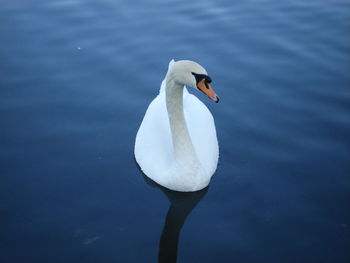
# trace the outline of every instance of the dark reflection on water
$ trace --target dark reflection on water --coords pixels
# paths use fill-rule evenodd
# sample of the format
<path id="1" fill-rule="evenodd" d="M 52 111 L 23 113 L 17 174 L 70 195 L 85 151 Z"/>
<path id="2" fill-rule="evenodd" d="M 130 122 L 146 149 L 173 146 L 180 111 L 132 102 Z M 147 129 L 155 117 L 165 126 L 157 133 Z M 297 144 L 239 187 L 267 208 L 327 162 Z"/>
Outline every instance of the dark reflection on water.
<path id="1" fill-rule="evenodd" d="M 178 245 L 179 241 L 180 233 L 183 226 L 187 217 L 196 206 L 203 198 L 206 194 L 208 190 L 209 186 L 199 191 L 193 192 L 183 192 L 173 191 L 162 186 L 158 184 L 149 178 L 144 174 L 143 174 L 135 159 L 135 163 L 147 184 L 162 191 L 167 198 L 169 202 L 169 207 L 166 216 L 164 225 L 160 239 L 159 245 L 158 260 L 159 263 L 173 263 L 177 262 Z"/>
<path id="2" fill-rule="evenodd" d="M 166 219 L 160 241 L 159 250 L 159 263 L 171 263 L 176 262 L 178 244 L 180 233 L 182 227 L 185 222 L 186 218 L 193 209 L 198 203 L 205 195 L 207 193 L 208 187 L 199 191 L 190 193 L 186 193 L 176 192 L 163 188 L 162 190 L 169 200 L 170 206 L 166 216 Z"/>

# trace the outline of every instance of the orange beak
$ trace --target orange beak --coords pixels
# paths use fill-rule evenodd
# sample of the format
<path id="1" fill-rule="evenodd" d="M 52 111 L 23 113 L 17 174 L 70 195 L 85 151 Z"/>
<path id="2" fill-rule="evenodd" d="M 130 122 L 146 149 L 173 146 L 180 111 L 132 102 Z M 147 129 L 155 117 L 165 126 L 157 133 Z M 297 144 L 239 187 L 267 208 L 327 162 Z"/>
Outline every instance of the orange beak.
<path id="1" fill-rule="evenodd" d="M 211 99 L 217 103 L 219 102 L 219 98 L 216 94 L 209 83 L 207 83 L 205 79 L 202 79 L 201 81 L 197 83 L 197 87 Z"/>

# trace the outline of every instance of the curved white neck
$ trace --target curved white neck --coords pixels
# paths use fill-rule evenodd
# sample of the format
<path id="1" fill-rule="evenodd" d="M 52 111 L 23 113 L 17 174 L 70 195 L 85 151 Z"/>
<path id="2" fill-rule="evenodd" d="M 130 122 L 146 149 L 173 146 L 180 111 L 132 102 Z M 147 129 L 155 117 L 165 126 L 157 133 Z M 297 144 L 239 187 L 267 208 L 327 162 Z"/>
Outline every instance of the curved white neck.
<path id="1" fill-rule="evenodd" d="M 168 76 L 166 80 L 166 104 L 170 125 L 175 159 L 178 164 L 186 164 L 191 163 L 192 165 L 198 163 L 198 159 L 193 146 L 186 123 L 183 108 L 183 92 L 184 86 L 177 83 L 170 77 Z"/>

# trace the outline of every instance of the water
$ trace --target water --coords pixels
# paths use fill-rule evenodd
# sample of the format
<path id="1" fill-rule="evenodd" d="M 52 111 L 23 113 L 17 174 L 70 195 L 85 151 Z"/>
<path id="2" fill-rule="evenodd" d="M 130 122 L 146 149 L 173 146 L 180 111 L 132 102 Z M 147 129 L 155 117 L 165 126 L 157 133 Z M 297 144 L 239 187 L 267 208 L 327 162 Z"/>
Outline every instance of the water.
<path id="1" fill-rule="evenodd" d="M 350 158 L 349 154 L 350 136 L 349 102 L 350 98 L 350 36 L 350 2 L 339 0 L 286 1 L 268 0 L 234 1 L 87 1 L 79 0 L 25 1 L 0 1 L 0 105 L 1 119 L 0 236 L 0 262 L 157 262 L 158 253 L 183 262 L 349 262 L 350 225 Z M 213 86 L 222 100 L 217 105 L 198 92 L 193 91 L 214 114 L 220 145 L 220 163 L 209 187 L 200 195 L 176 195 L 148 185 L 134 161 L 133 154 L 134 137 L 148 104 L 155 96 L 171 58 L 195 60 L 205 66 L 213 80 Z"/>

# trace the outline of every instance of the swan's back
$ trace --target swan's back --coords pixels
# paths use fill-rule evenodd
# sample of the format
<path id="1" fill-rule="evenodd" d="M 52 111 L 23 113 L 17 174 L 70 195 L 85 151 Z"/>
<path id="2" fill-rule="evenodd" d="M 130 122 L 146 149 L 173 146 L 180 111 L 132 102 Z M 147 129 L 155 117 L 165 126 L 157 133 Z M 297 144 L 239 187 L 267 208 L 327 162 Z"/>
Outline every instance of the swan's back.
<path id="1" fill-rule="evenodd" d="M 150 103 L 136 137 L 135 148 L 135 157 L 142 171 L 153 180 L 157 182 L 163 182 L 168 180 L 168 174 L 174 163 L 174 157 L 171 133 L 165 100 L 165 91 L 161 87 L 159 95 Z M 206 173 L 211 175 L 214 173 L 217 166 L 219 152 L 214 120 L 211 113 L 203 103 L 196 97 L 184 89 L 184 114 L 193 145 L 198 158 Z"/>
<path id="2" fill-rule="evenodd" d="M 136 136 L 135 147 L 134 151 L 136 160 L 138 163 L 142 171 L 148 176 L 152 173 L 158 177 L 165 173 L 170 167 L 172 163 L 171 155 L 173 151 L 170 128 L 165 104 L 165 92 L 161 92 L 149 105 L 141 124 Z"/>

